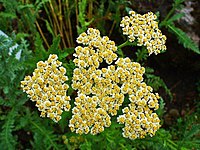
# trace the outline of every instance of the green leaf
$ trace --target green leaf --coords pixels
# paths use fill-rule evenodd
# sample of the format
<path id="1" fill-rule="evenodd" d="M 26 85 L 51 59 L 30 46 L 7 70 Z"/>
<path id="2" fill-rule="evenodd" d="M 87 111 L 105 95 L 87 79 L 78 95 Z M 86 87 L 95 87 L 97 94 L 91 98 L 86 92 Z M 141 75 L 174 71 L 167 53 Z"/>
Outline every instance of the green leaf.
<path id="1" fill-rule="evenodd" d="M 198 47 L 194 42 L 194 41 L 189 38 L 187 34 L 180 29 L 176 27 L 173 25 L 167 25 L 167 26 L 171 32 L 172 31 L 175 35 L 176 34 L 177 37 L 180 43 L 183 44 L 184 47 L 190 49 L 194 52 L 198 54 L 200 54 L 200 51 Z"/>
<path id="2" fill-rule="evenodd" d="M 13 19 L 17 17 L 15 14 L 5 12 L 1 12 L 0 15 L 0 17 L 5 18 L 9 19 L 7 18 L 12 19 Z"/>
<path id="3" fill-rule="evenodd" d="M 60 35 L 57 36 L 57 37 L 53 39 L 53 43 L 49 49 L 48 52 L 48 54 L 57 54 L 58 56 L 59 52 L 58 47 L 59 47 L 60 39 Z"/>
<path id="4" fill-rule="evenodd" d="M 13 135 L 12 132 L 15 126 L 14 125 L 15 120 L 14 118 L 16 117 L 17 113 L 17 109 L 15 108 L 13 108 L 7 115 L 5 122 L 2 127 L 2 130 L 0 134 L 0 145 L 1 149 L 6 149 L 10 150 L 15 149 L 15 147 L 17 143 L 16 139 Z"/>
<path id="5" fill-rule="evenodd" d="M 25 5 L 18 5 L 18 10 L 29 8 L 34 8 L 34 5 L 32 4 L 27 4 Z"/>
<path id="6" fill-rule="evenodd" d="M 178 5 L 184 2 L 186 0 L 174 0 L 174 4 L 177 5 Z"/>
<path id="7" fill-rule="evenodd" d="M 36 33 L 35 42 L 34 41 L 35 49 L 35 57 L 34 57 L 32 62 L 34 62 L 34 66 L 36 62 L 40 60 L 46 59 L 48 57 L 48 53 L 47 52 L 43 46 L 43 41 L 40 36 L 39 33 Z"/>
<path id="8" fill-rule="evenodd" d="M 51 34 L 53 37 L 54 39 L 55 37 L 55 35 L 53 31 L 51 26 L 47 20 L 45 20 L 46 25 L 47 29 Z"/>
<path id="9" fill-rule="evenodd" d="M 173 23 L 175 21 L 183 17 L 184 16 L 186 15 L 183 13 L 179 13 L 177 14 L 176 14 L 169 19 L 168 18 L 167 23 L 168 25 Z"/>
<path id="10" fill-rule="evenodd" d="M 193 125 L 191 129 L 187 132 L 185 133 L 184 140 L 187 140 L 191 138 L 196 134 L 200 133 L 200 124 L 196 125 Z"/>
<path id="11" fill-rule="evenodd" d="M 59 59 L 62 60 L 62 59 L 67 57 L 69 55 L 73 54 L 75 49 L 73 48 L 64 48 L 64 50 L 59 53 Z"/>

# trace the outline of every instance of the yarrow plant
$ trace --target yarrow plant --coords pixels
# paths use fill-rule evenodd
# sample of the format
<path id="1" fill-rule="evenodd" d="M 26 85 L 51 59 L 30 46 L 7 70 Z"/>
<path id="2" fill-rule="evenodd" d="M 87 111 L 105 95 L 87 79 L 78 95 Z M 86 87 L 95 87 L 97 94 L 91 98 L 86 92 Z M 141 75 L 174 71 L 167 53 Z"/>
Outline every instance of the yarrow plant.
<path id="1" fill-rule="evenodd" d="M 73 61 L 76 67 L 73 71 L 72 84 L 72 88 L 78 92 L 74 102 L 74 108 L 72 108 L 72 117 L 69 122 L 69 126 L 72 132 L 75 132 L 79 134 L 87 134 L 89 133 L 93 135 L 103 132 L 105 127 L 110 127 L 111 123 L 111 117 L 116 116 L 119 110 L 122 109 L 122 114 L 117 117 L 117 122 L 124 125 L 122 136 L 130 139 L 143 138 L 148 135 L 153 136 L 160 127 L 160 120 L 155 112 L 159 107 L 158 101 L 159 97 L 158 93 L 153 93 L 153 89 L 143 81 L 143 75 L 146 69 L 136 62 L 132 62 L 130 58 L 118 58 L 117 51 L 118 49 L 114 41 L 112 41 L 106 36 L 101 37 L 99 30 L 90 28 L 85 32 L 81 33 L 77 39 L 77 43 L 83 45 L 75 47 L 74 59 Z M 46 116 L 57 122 L 61 119 L 61 115 L 63 111 L 69 111 L 71 106 L 69 102 L 71 98 L 65 94 L 69 87 L 65 82 L 69 78 L 65 76 L 66 70 L 57 59 L 58 59 L 57 55 L 51 54 L 46 62 L 40 61 L 37 64 L 37 69 L 33 72 L 33 76 L 26 76 L 24 81 L 20 82 L 24 92 L 26 92 L 32 101 L 36 101 L 36 105 L 41 113 L 41 118 Z M 123 17 L 121 24 L 123 34 L 128 36 L 130 42 L 137 42 L 138 46 L 146 45 L 149 55 L 153 53 L 157 54 L 166 49 L 165 43 L 166 38 L 158 28 L 158 23 L 155 21 L 156 17 L 152 12 L 144 15 L 137 14 L 133 11 L 131 11 L 129 16 Z M 129 103 L 127 107 L 121 108 L 124 102 L 125 96 L 129 97 Z"/>
<path id="2" fill-rule="evenodd" d="M 26 76 L 22 82 L 21 80 L 21 88 L 22 86 L 24 92 L 26 92 L 32 101 L 36 102 L 36 106 L 41 113 L 40 117 L 44 117 L 46 116 L 56 122 L 57 122 L 61 119 L 61 115 L 63 111 L 69 111 L 71 107 L 70 102 L 69 104 L 70 98 L 70 97 L 66 95 L 66 91 L 67 91 L 69 87 L 67 83 L 63 83 L 69 79 L 66 75 L 65 77 L 66 70 L 65 68 L 61 66 L 63 62 L 58 61 L 58 56 L 54 54 L 49 56 L 48 60 L 44 62 L 40 60 L 37 64 L 37 68 L 34 70 L 32 78 L 31 76 Z"/>

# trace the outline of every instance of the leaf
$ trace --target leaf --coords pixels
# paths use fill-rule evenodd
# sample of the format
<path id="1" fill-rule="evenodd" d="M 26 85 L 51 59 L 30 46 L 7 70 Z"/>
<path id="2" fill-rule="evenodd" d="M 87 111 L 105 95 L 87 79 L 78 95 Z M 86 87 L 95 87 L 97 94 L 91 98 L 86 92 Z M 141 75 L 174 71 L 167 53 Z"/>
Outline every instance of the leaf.
<path id="1" fill-rule="evenodd" d="M 180 43 L 183 44 L 184 47 L 190 49 L 194 52 L 198 54 L 200 54 L 200 51 L 198 47 L 194 42 L 194 41 L 189 38 L 187 34 L 180 29 L 176 27 L 173 25 L 167 25 L 168 28 L 175 34 L 176 34 L 177 37 Z"/>
<path id="2" fill-rule="evenodd" d="M 177 5 L 182 3 L 186 0 L 174 0 L 174 4 Z"/>
<path id="3" fill-rule="evenodd" d="M 57 37 L 53 39 L 53 43 L 50 47 L 48 51 L 48 54 L 57 54 L 58 56 L 59 52 L 58 47 L 59 47 L 60 39 L 60 35 L 57 36 Z"/>
<path id="4" fill-rule="evenodd" d="M 138 49 L 137 53 L 136 51 L 136 55 L 137 57 L 136 62 L 143 62 L 147 59 L 148 55 L 148 52 L 147 51 L 143 46 L 142 49 Z"/>
<path id="5" fill-rule="evenodd" d="M 34 120 L 35 121 L 30 120 L 30 124 L 32 124 L 31 129 L 32 130 L 34 131 L 34 136 L 41 137 L 43 136 L 43 138 L 39 140 L 43 140 L 42 141 L 38 141 L 37 137 L 36 139 L 35 137 L 35 142 L 37 143 L 41 143 L 43 141 L 44 143 L 47 150 L 47 144 L 49 147 L 49 149 L 52 148 L 56 150 L 60 149 L 59 148 L 59 146 L 56 141 L 57 141 L 58 138 L 53 134 L 53 131 L 50 131 L 46 128 L 38 121 Z"/>
<path id="6" fill-rule="evenodd" d="M 67 57 L 69 55 L 73 54 L 75 49 L 73 48 L 64 48 L 64 51 L 61 51 L 59 54 L 59 59 L 62 60 L 62 59 Z"/>
<path id="7" fill-rule="evenodd" d="M 20 40 L 26 38 L 24 37 L 29 37 L 29 34 L 23 33 L 19 33 L 21 32 L 17 33 L 15 41 L 17 42 L 22 41 Z"/>
<path id="8" fill-rule="evenodd" d="M 51 34 L 53 37 L 54 39 L 55 37 L 55 35 L 53 31 L 51 26 L 47 20 L 45 20 L 46 25 L 47 29 Z"/>
<path id="9" fill-rule="evenodd" d="M 1 12 L 0 15 L 0 17 L 9 19 L 13 19 L 17 17 L 16 15 L 11 13 Z"/>
<path id="10" fill-rule="evenodd" d="M 196 125 L 193 125 L 191 129 L 187 132 L 185 133 L 184 140 L 189 140 L 190 139 L 196 134 L 200 133 L 200 124 Z"/>
<path id="11" fill-rule="evenodd" d="M 173 98 L 172 94 L 170 90 L 171 89 L 168 89 L 167 85 L 165 83 L 160 77 L 153 74 L 154 72 L 154 70 L 153 69 L 148 67 L 149 68 L 144 69 L 146 70 L 145 77 L 146 75 L 146 83 L 151 86 L 152 86 L 155 91 L 157 91 L 160 87 L 164 88 L 165 92 L 169 95 L 171 101 Z"/>
<path id="12" fill-rule="evenodd" d="M 34 8 L 34 5 L 32 4 L 27 4 L 25 5 L 18 5 L 17 9 L 18 7 L 18 10 L 20 10 L 28 8 Z"/>
<path id="13" fill-rule="evenodd" d="M 15 108 L 13 108 L 7 115 L 5 122 L 2 127 L 2 130 L 0 134 L 0 142 L 1 140 L 0 145 L 1 149 L 6 149 L 10 150 L 11 149 L 15 149 L 15 147 L 17 143 L 16 139 L 12 134 L 12 132 L 14 128 L 14 124 L 15 120 L 14 118 L 16 117 L 17 113 L 17 109 Z"/>
<path id="14" fill-rule="evenodd" d="M 184 16 L 186 15 L 183 13 L 178 13 L 176 14 L 169 19 L 168 18 L 167 23 L 168 25 L 173 23 L 175 21 L 183 17 Z"/>

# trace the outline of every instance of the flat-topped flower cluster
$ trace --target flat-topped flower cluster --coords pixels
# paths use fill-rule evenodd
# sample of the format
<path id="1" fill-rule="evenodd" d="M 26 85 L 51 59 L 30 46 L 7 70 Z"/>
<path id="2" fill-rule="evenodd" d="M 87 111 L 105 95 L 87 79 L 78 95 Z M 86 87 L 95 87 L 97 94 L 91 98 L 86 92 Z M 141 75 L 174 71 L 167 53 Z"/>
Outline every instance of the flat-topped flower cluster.
<path id="1" fill-rule="evenodd" d="M 130 106 L 123 109 L 123 115 L 118 116 L 118 122 L 126 125 L 123 129 L 123 136 L 132 139 L 145 137 L 148 133 L 151 135 L 155 134 L 159 127 L 159 118 L 154 115 L 156 114 L 152 111 L 158 109 L 158 94 L 153 94 L 151 87 L 146 85 L 143 81 L 143 75 L 145 70 L 139 63 L 133 62 L 128 58 L 118 58 L 115 53 L 117 49 L 114 42 L 107 37 L 101 37 L 98 29 L 88 28 L 87 33 L 83 33 L 77 38 L 77 42 L 84 45 L 75 48 L 76 53 L 74 55 L 75 57 L 74 62 L 77 67 L 74 71 L 72 81 L 72 87 L 76 90 L 78 90 L 78 96 L 75 100 L 75 106 L 72 110 L 73 115 L 69 125 L 70 128 L 77 133 L 86 133 L 96 134 L 104 131 L 104 127 L 109 127 L 111 124 L 110 117 L 117 115 L 117 112 L 124 101 L 125 94 L 129 94 Z M 108 64 L 107 67 L 100 68 L 100 64 L 104 62 Z M 109 65 L 109 64 L 114 63 L 113 65 Z"/>
<path id="2" fill-rule="evenodd" d="M 69 104 L 70 98 L 70 97 L 66 95 L 66 91 L 67 91 L 69 87 L 67 83 L 63 83 L 69 79 L 66 75 L 65 77 L 66 70 L 65 68 L 61 66 L 63 62 L 58 61 L 58 56 L 54 54 L 49 56 L 48 60 L 44 62 L 40 60 L 37 64 L 37 68 L 33 71 L 33 76 L 26 76 L 22 82 L 21 80 L 21 88 L 22 86 L 24 92 L 26 92 L 32 101 L 36 102 L 36 106 L 41 113 L 40 117 L 44 117 L 46 116 L 56 122 L 57 122 L 61 119 L 61 115 L 63 111 L 69 111 L 71 107 L 70 102 Z"/>
<path id="3" fill-rule="evenodd" d="M 157 54 L 156 55 L 162 51 L 166 50 L 166 45 L 165 47 L 166 40 L 166 36 L 161 34 L 163 33 L 161 31 L 158 27 L 158 22 L 154 21 L 157 19 L 157 16 L 151 12 L 147 12 L 149 13 L 143 15 L 139 14 L 135 14 L 137 13 L 134 11 L 130 11 L 129 14 L 131 16 L 127 16 L 123 17 L 120 26 L 122 27 L 123 33 L 124 35 L 128 35 L 129 41 L 132 42 L 136 40 L 137 40 L 137 45 L 140 46 L 144 45 L 147 49 L 150 56 L 153 53 Z"/>
<path id="4" fill-rule="evenodd" d="M 117 122 L 124 125 L 123 131 L 122 135 L 126 138 L 132 139 L 143 138 L 148 135 L 153 136 L 160 127 L 160 120 L 155 112 L 160 107 L 158 102 L 159 96 L 157 93 L 153 93 L 153 89 L 144 82 L 143 75 L 146 69 L 136 62 L 132 62 L 128 57 L 119 59 L 116 53 L 117 49 L 115 42 L 111 40 L 106 36 L 101 37 L 99 30 L 90 28 L 87 31 L 82 33 L 77 39 L 77 43 L 82 45 L 75 48 L 74 59 L 73 61 L 76 67 L 73 71 L 72 84 L 72 88 L 78 92 L 74 102 L 75 106 L 72 110 L 72 117 L 69 122 L 69 126 L 72 132 L 75 132 L 79 134 L 86 134 L 90 133 L 93 135 L 103 132 L 105 128 L 111 126 L 111 117 L 117 115 L 118 111 L 123 104 L 126 95 L 127 97 L 128 95 L 129 105 L 122 109 L 122 114 L 117 117 Z M 46 62 L 39 61 L 36 68 L 33 73 L 33 76 L 26 76 L 23 81 L 20 82 L 24 92 L 26 92 L 32 101 L 36 102 L 36 105 L 41 113 L 41 117 L 47 116 L 57 123 L 61 118 L 62 111 L 69 111 L 71 107 L 70 102 L 70 97 L 66 95 L 69 86 L 64 82 L 68 80 L 65 67 L 60 66 L 63 64 L 58 59 L 58 55 L 51 54 Z M 137 14 L 133 11 L 130 12 L 130 17 L 127 16 L 122 19 L 121 24 L 124 34 L 128 36 L 130 42 L 132 42 L 136 39 L 138 46 L 145 45 L 150 55 L 153 53 L 157 54 L 166 49 L 165 43 L 166 38 L 158 28 L 157 22 L 155 21 L 156 17 L 152 12 L 144 15 Z"/>

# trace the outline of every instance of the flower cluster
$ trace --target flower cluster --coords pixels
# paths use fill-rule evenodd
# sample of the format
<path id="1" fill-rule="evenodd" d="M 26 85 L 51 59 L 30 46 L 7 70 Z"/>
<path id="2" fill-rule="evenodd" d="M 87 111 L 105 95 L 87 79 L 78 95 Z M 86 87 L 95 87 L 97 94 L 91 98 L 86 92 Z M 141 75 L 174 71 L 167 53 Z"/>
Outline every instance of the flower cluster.
<path id="1" fill-rule="evenodd" d="M 160 126 L 159 123 L 160 121 L 158 117 L 153 111 L 159 108 L 158 99 L 159 97 L 157 93 L 155 94 L 152 93 L 153 89 L 149 86 L 148 87 L 144 81 L 143 83 L 143 79 L 142 75 L 144 74 L 145 70 L 143 67 L 141 67 L 139 63 L 131 62 L 130 58 L 120 58 L 116 61 L 117 69 L 123 70 L 120 72 L 118 72 L 118 76 L 120 77 L 120 81 L 123 83 L 121 87 L 121 90 L 123 94 L 128 94 L 129 96 L 129 100 L 130 102 L 129 107 L 125 107 L 122 111 L 123 111 L 123 115 L 120 115 L 117 119 L 117 121 L 121 124 L 125 124 L 125 127 L 123 129 L 123 136 L 127 138 L 133 139 L 138 138 L 143 138 L 148 134 L 150 134 L 150 136 L 154 135 L 157 130 L 158 130 Z"/>
<path id="2" fill-rule="evenodd" d="M 131 42 L 135 41 L 136 38 L 137 40 L 137 44 L 138 46 L 142 46 L 142 45 L 146 46 L 149 54 L 155 53 L 157 55 L 161 51 L 166 50 L 165 41 L 166 43 L 166 36 L 162 34 L 158 27 L 158 23 L 155 21 L 157 18 L 157 16 L 151 12 L 147 12 L 149 13 L 143 15 L 137 14 L 133 11 L 129 11 L 130 17 L 128 16 L 123 17 L 123 18 L 120 25 L 122 27 L 123 33 L 124 35 L 128 35 L 129 41 Z"/>
<path id="3" fill-rule="evenodd" d="M 120 92 L 120 88 L 117 83 L 121 82 L 120 81 L 116 72 L 115 66 L 111 65 L 107 68 L 99 68 L 100 64 L 104 62 L 110 64 L 117 59 L 117 55 L 114 53 L 117 49 L 114 42 L 110 40 L 107 36 L 101 37 L 98 29 L 88 28 L 87 33 L 83 33 L 77 38 L 77 42 L 83 44 L 84 47 L 79 46 L 75 48 L 76 53 L 73 55 L 75 56 L 74 63 L 78 68 L 74 69 L 72 81 L 72 88 L 78 91 L 78 96 L 75 100 L 75 106 L 72 111 L 73 115 L 69 125 L 71 130 L 81 134 L 83 133 L 87 134 L 89 132 L 92 134 L 96 134 L 104 131 L 104 127 L 109 127 L 111 124 L 109 113 L 113 116 L 116 115 L 119 108 L 122 104 L 124 99 L 124 95 Z M 80 122 L 76 121 L 79 120 Z"/>
<path id="4" fill-rule="evenodd" d="M 63 83 L 69 79 L 66 75 L 65 77 L 66 69 L 60 65 L 63 63 L 57 60 L 58 59 L 57 55 L 53 54 L 51 54 L 48 59 L 46 62 L 40 61 L 37 64 L 37 68 L 34 70 L 32 78 L 31 76 L 26 76 L 22 82 L 21 80 L 21 88 L 22 86 L 24 92 L 26 92 L 32 101 L 35 101 L 39 111 L 41 111 L 41 117 L 45 117 L 46 116 L 53 120 L 53 121 L 58 122 L 61 118 L 61 116 L 63 109 L 68 112 L 71 106 L 69 102 L 70 101 L 70 97 L 66 95 L 66 91 L 68 90 L 69 86 L 65 83 Z"/>
<path id="5" fill-rule="evenodd" d="M 156 130 L 160 127 L 159 122 L 159 117 L 152 111 L 158 109 L 158 94 L 153 94 L 151 87 L 146 85 L 143 81 L 143 75 L 145 70 L 139 63 L 133 62 L 128 58 L 117 58 L 117 56 L 114 52 L 116 51 L 116 47 L 113 41 L 111 41 L 105 37 L 101 38 L 98 30 L 89 28 L 87 33 L 83 33 L 78 37 L 77 42 L 82 43 L 84 47 L 79 46 L 75 48 L 76 52 L 74 62 L 77 67 L 73 73 L 72 84 L 72 88 L 78 91 L 78 96 L 75 100 L 75 106 L 72 111 L 73 116 L 69 124 L 71 131 L 81 134 L 85 134 L 90 133 L 94 135 L 103 131 L 104 131 L 104 127 L 108 127 L 111 125 L 110 116 L 115 116 L 120 107 L 124 101 L 125 94 L 129 94 L 130 106 L 123 109 L 123 115 L 118 116 L 118 122 L 126 125 L 123 129 L 123 136 L 132 139 L 144 137 L 148 132 L 151 135 L 155 134 Z M 110 66 L 106 67 L 100 68 L 100 64 L 104 61 Z M 109 64 L 114 63 L 113 66 Z M 109 58 L 111 58 L 109 62 Z"/>
<path id="6" fill-rule="evenodd" d="M 155 94 L 152 93 L 152 89 L 149 85 L 148 87 L 144 82 L 141 83 L 136 85 L 136 87 L 134 87 L 138 90 L 133 94 L 129 95 L 130 104 L 122 110 L 123 114 L 118 117 L 117 120 L 120 124 L 125 124 L 125 126 L 123 129 L 123 136 L 127 138 L 134 139 L 139 138 L 143 138 L 148 134 L 151 136 L 155 135 L 155 133 L 160 127 L 160 120 L 157 115 L 157 114 L 152 111 L 159 109 L 158 99 L 159 97 L 157 93 Z"/>
<path id="7" fill-rule="evenodd" d="M 69 126 L 72 132 L 76 131 L 76 133 L 81 134 L 88 134 L 89 132 L 93 135 L 94 135 L 103 131 L 104 131 L 104 127 L 109 127 L 111 124 L 110 117 L 105 110 L 101 108 L 97 108 L 98 103 L 99 101 L 98 97 L 94 96 L 90 97 L 83 94 L 81 94 L 75 99 L 75 103 L 76 107 L 73 108 L 72 113 L 74 114 L 72 117 L 72 118 L 69 123 Z"/>

